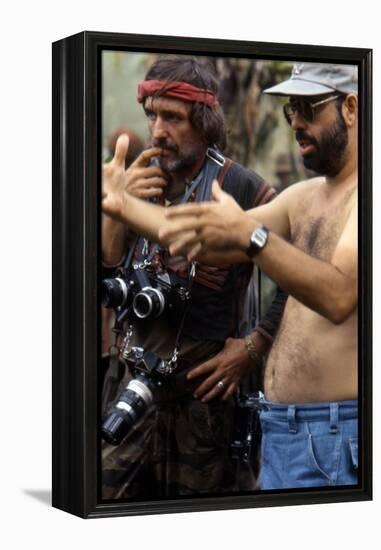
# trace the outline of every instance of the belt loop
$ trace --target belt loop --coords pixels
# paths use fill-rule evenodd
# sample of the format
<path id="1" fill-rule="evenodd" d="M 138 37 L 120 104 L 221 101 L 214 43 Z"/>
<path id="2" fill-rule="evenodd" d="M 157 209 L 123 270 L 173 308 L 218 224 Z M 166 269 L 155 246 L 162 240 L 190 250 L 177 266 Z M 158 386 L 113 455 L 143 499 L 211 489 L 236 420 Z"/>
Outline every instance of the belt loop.
<path id="1" fill-rule="evenodd" d="M 335 434 L 338 432 L 339 411 L 339 408 L 338 403 L 330 403 L 330 433 Z"/>
<path id="2" fill-rule="evenodd" d="M 287 419 L 289 427 L 289 432 L 292 433 L 297 433 L 296 413 L 296 409 L 295 405 L 289 405 L 287 409 Z"/>

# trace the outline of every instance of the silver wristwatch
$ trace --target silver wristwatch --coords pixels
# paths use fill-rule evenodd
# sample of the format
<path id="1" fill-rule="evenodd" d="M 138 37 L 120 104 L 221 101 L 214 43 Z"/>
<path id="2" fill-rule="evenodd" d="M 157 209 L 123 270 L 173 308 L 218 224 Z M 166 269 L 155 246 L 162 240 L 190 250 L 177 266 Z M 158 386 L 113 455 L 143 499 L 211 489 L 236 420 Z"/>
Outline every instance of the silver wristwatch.
<path id="1" fill-rule="evenodd" d="M 251 234 L 249 247 L 246 250 L 246 254 L 250 257 L 254 256 L 264 248 L 268 240 L 268 236 L 269 232 L 268 227 L 263 226 L 258 228 Z"/>

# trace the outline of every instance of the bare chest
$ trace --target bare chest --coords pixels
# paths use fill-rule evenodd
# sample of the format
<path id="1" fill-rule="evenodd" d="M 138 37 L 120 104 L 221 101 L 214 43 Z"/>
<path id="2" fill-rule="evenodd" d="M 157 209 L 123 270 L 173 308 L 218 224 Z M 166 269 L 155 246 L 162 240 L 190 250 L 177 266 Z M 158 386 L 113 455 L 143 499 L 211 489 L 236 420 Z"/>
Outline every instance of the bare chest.
<path id="1" fill-rule="evenodd" d="M 317 194 L 312 194 L 298 203 L 293 213 L 291 220 L 291 242 L 295 246 L 312 256 L 325 261 L 331 260 L 334 251 L 341 235 L 350 211 L 352 193 L 348 193 L 331 205 L 328 200 L 324 200 Z"/>

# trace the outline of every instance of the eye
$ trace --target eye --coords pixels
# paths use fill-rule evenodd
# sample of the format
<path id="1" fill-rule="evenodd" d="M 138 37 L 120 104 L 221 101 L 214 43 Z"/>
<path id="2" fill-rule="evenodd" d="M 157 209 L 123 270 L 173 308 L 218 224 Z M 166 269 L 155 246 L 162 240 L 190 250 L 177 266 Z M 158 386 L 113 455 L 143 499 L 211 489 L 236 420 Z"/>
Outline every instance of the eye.
<path id="1" fill-rule="evenodd" d="M 168 113 L 166 117 L 165 117 L 167 121 L 172 123 L 176 123 L 180 121 L 180 118 L 177 114 L 173 113 Z"/>
<path id="2" fill-rule="evenodd" d="M 156 119 L 157 114 L 152 111 L 150 111 L 146 110 L 145 112 L 146 116 L 150 121 L 155 121 Z"/>

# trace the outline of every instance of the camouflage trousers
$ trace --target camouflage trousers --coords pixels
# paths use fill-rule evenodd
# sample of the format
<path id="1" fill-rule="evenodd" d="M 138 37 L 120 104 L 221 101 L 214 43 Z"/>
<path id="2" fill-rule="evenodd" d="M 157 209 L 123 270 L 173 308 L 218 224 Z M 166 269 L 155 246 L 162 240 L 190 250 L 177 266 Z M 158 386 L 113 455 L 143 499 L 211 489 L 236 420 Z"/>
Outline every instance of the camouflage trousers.
<path id="1" fill-rule="evenodd" d="M 114 499 L 153 499 L 153 498 L 228 492 L 234 490 L 235 473 L 230 454 L 230 447 L 233 425 L 233 400 L 219 401 L 204 404 L 192 397 L 192 392 L 180 397 L 173 395 L 169 391 L 166 399 L 158 399 L 147 414 L 130 432 L 118 447 L 114 447 L 104 443 L 102 451 L 102 496 L 103 500 Z"/>

